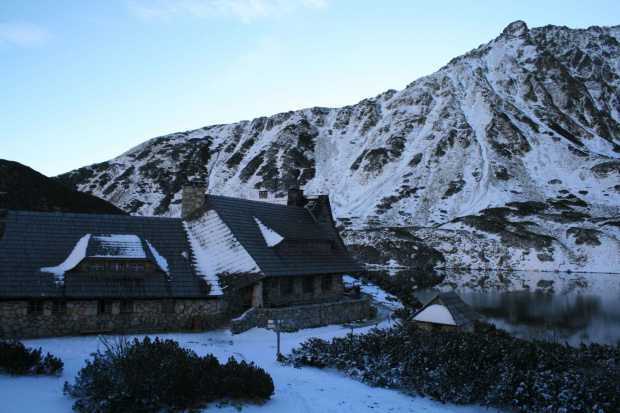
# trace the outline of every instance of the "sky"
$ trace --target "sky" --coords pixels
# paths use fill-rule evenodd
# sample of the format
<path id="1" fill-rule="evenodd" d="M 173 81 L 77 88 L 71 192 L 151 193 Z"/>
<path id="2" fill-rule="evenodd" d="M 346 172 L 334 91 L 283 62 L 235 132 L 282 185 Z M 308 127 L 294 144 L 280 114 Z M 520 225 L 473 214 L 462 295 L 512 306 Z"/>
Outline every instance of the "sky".
<path id="1" fill-rule="evenodd" d="M 339 107 L 356 103 L 390 89 L 400 90 L 416 79 L 435 72 L 452 59 L 496 38 L 509 23 L 522 19 L 530 28 L 550 24 L 578 28 L 620 25 L 620 6 L 616 0 L 521 0 L 517 1 L 457 0 L 432 1 L 406 0 L 81 0 L 0 0 L 0 158 L 20 162 L 50 177 L 93 163 L 106 161 L 151 138 L 216 124 L 230 123 L 314 106 Z"/>

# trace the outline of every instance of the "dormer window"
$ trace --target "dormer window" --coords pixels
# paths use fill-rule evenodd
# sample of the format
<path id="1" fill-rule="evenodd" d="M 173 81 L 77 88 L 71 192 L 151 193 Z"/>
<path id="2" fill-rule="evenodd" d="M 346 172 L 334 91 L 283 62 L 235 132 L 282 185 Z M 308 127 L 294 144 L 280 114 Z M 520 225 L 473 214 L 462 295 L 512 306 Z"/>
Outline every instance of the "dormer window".
<path id="1" fill-rule="evenodd" d="M 129 271 L 132 272 L 143 272 L 144 270 L 144 263 L 130 263 L 129 266 Z"/>
<path id="2" fill-rule="evenodd" d="M 119 272 L 124 271 L 125 265 L 124 267 L 124 263 L 114 262 L 113 262 L 109 264 L 109 271 L 114 272 Z"/>
<path id="3" fill-rule="evenodd" d="M 327 250 L 331 249 L 331 241 L 325 240 L 327 241 L 317 240 L 313 241 L 303 240 L 286 240 L 281 244 L 284 248 L 291 249 L 298 249 L 321 250 Z"/>
<path id="4" fill-rule="evenodd" d="M 100 262 L 93 262 L 89 263 L 89 270 L 92 271 L 104 271 L 105 269 L 104 263 Z"/>

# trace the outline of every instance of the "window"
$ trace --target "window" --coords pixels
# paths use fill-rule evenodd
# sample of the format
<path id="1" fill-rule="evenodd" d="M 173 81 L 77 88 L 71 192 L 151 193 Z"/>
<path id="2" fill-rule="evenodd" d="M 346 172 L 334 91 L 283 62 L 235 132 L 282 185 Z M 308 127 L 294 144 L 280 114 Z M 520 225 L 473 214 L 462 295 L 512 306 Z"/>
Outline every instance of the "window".
<path id="1" fill-rule="evenodd" d="M 42 314 L 43 312 L 43 300 L 39 299 L 32 299 L 34 300 L 29 300 L 28 307 L 28 313 L 31 314 Z"/>
<path id="2" fill-rule="evenodd" d="M 314 277 L 312 276 L 307 276 L 302 278 L 302 292 L 305 293 L 313 293 L 314 291 Z"/>
<path id="3" fill-rule="evenodd" d="M 169 299 L 163 299 L 162 302 L 162 312 L 166 313 L 170 313 L 174 312 L 174 299 L 167 298 Z"/>
<path id="4" fill-rule="evenodd" d="M 144 270 L 144 264 L 142 263 L 130 263 L 129 266 L 129 271 L 134 272 L 143 272 Z"/>
<path id="5" fill-rule="evenodd" d="M 294 278 L 290 277 L 282 277 L 280 280 L 280 289 L 281 295 L 286 295 L 295 293 L 294 292 Z"/>
<path id="6" fill-rule="evenodd" d="M 52 312 L 57 313 L 61 314 L 66 313 L 66 300 L 64 299 L 57 299 L 52 301 Z"/>
<path id="7" fill-rule="evenodd" d="M 104 271 L 105 267 L 104 268 L 104 263 L 100 262 L 92 262 L 90 263 L 89 264 L 89 270 L 92 271 Z"/>
<path id="8" fill-rule="evenodd" d="M 123 299 L 122 301 L 121 299 L 121 304 L 120 311 L 123 313 L 132 313 L 133 311 L 133 300 L 127 299 Z"/>
<path id="9" fill-rule="evenodd" d="M 118 272 L 120 271 L 124 271 L 124 263 L 110 263 L 109 266 L 109 270 L 112 271 Z"/>
<path id="10" fill-rule="evenodd" d="M 282 248 L 293 249 L 299 249 L 322 250 L 327 250 L 331 249 L 331 241 L 326 240 L 324 241 L 318 241 L 296 240 L 286 240 L 282 242 Z"/>
<path id="11" fill-rule="evenodd" d="M 107 314 L 111 313 L 112 309 L 112 300 L 108 299 L 103 299 L 99 300 L 99 314 Z"/>
<path id="12" fill-rule="evenodd" d="M 330 275 L 323 275 L 321 281 L 321 290 L 324 291 L 331 291 L 332 289 L 332 276 Z"/>

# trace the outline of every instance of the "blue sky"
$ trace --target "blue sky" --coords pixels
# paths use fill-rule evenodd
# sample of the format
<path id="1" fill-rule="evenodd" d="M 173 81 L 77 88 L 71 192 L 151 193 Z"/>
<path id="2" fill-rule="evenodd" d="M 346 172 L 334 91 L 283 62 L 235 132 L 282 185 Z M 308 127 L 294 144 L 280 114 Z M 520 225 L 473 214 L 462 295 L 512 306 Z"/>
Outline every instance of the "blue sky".
<path id="1" fill-rule="evenodd" d="M 115 157 L 143 141 L 161 135 L 315 106 L 341 107 L 378 94 L 390 88 L 399 90 L 419 77 L 431 74 L 455 57 L 497 37 L 510 22 L 524 20 L 530 28 L 551 24 L 579 28 L 620 25 L 620 6 L 617 1 L 529 0 L 512 1 L 322 0 L 37 0 L 0 0 L 0 158 L 17 161 L 50 176 Z"/>

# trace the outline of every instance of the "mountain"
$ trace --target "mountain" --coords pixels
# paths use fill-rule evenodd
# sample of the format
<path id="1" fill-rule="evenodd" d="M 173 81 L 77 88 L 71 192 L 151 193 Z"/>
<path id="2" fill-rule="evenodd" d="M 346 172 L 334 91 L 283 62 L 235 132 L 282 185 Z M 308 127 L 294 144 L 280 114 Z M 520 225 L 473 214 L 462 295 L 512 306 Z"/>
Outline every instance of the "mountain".
<path id="1" fill-rule="evenodd" d="M 147 215 L 179 214 L 182 183 L 187 179 L 209 180 L 209 193 L 253 198 L 260 188 L 270 190 L 271 197 L 283 195 L 283 189 L 297 184 L 309 193 L 329 193 L 344 238 L 352 251 L 366 262 L 432 267 L 526 269 L 618 272 L 620 259 L 620 26 L 579 29 L 552 26 L 530 29 L 520 20 L 509 25 L 496 39 L 452 61 L 432 75 L 418 79 L 400 91 L 392 90 L 343 108 L 311 108 L 225 125 L 217 125 L 152 139 L 107 162 L 82 168 L 57 177 L 63 183 L 107 199 L 131 213 Z"/>
<path id="2" fill-rule="evenodd" d="M 69 189 L 55 181 L 26 166 L 16 162 L 0 159 L 0 210 L 16 210 L 29 211 L 52 212 L 96 213 L 105 214 L 127 214 L 119 208 L 100 198 L 74 190 Z"/>

